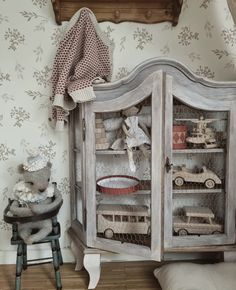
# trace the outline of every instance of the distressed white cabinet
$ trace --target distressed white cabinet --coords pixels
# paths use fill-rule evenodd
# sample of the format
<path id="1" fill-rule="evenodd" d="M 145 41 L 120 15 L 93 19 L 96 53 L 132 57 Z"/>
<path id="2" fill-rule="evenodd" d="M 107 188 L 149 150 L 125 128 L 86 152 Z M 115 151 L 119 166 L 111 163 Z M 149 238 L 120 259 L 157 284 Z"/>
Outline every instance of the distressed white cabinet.
<path id="1" fill-rule="evenodd" d="M 70 114 L 70 128 L 71 226 L 69 231 L 72 241 L 72 247 L 77 259 L 77 268 L 85 266 L 90 274 L 90 288 L 94 288 L 99 280 L 99 254 L 104 251 L 141 256 L 145 259 L 160 261 L 166 252 L 217 251 L 228 251 L 235 248 L 235 216 L 236 160 L 234 151 L 236 147 L 236 82 L 216 82 L 203 79 L 193 74 L 182 64 L 172 60 L 162 59 L 152 59 L 141 64 L 128 76 L 116 82 L 94 86 L 96 101 L 81 104 Z M 142 182 L 139 190 L 128 194 L 105 194 L 97 191 L 97 180 L 103 176 L 122 175 L 136 177 Z M 134 120 L 139 120 L 139 126 L 149 139 L 151 144 L 146 143 L 144 153 L 141 146 L 135 146 L 129 155 L 122 142 L 129 143 L 121 125 L 128 125 L 127 119 L 131 121 L 129 112 L 133 106 L 139 111 L 131 114 Z M 118 147 L 110 149 L 119 136 L 121 142 Z M 96 262 L 93 267 L 89 266 L 93 258 Z M 137 171 L 131 171 L 133 165 Z M 84 256 L 84 262 L 80 259 Z"/>

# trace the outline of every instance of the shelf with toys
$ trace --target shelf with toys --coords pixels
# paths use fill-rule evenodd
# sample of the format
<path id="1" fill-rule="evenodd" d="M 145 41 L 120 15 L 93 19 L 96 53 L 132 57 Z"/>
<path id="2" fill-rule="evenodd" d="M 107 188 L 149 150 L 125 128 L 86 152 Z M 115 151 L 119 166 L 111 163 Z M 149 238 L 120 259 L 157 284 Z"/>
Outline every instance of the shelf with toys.
<path id="1" fill-rule="evenodd" d="M 146 259 L 161 260 L 164 252 L 178 251 L 202 251 L 206 249 L 222 251 L 231 244 L 235 244 L 235 203 L 236 172 L 235 167 L 236 129 L 235 125 L 236 105 L 236 84 L 209 82 L 194 75 L 183 65 L 171 60 L 152 60 L 137 69 L 132 75 L 112 84 L 103 84 L 95 86 L 96 99 L 76 107 L 75 111 L 70 115 L 71 179 L 71 193 L 72 225 L 70 230 L 78 237 L 74 244 L 79 240 L 87 247 L 118 253 L 141 256 Z M 97 190 L 97 181 L 105 177 L 118 175 L 136 178 L 146 183 L 146 187 L 138 188 L 133 192 L 117 194 L 117 183 L 113 180 L 112 189 L 109 194 Z M 221 232 L 213 234 L 216 230 L 211 227 L 211 222 L 217 223 Z M 74 184 L 80 179 L 83 183 L 73 193 Z M 181 223 L 187 228 L 179 233 Z M 76 259 L 79 263 L 83 259 L 78 255 Z M 187 231 L 187 235 L 178 235 Z M 80 243 L 76 249 L 80 251 Z"/>
<path id="2" fill-rule="evenodd" d="M 225 149 L 223 148 L 214 148 L 210 149 L 206 148 L 202 148 L 198 149 L 176 149 L 171 152 L 174 154 L 199 154 L 206 153 L 204 154 L 215 153 L 225 153 Z"/>
<path id="3" fill-rule="evenodd" d="M 214 244 L 225 239 L 226 225 L 225 227 L 227 213 L 226 210 L 226 200 L 228 195 L 227 178 L 226 173 L 228 153 L 228 126 L 229 116 L 227 111 L 204 109 L 197 106 L 191 106 L 184 102 L 179 98 L 172 96 L 173 100 L 172 115 L 172 121 L 173 125 L 172 134 L 172 156 L 171 161 L 172 165 L 171 176 L 172 183 L 171 188 L 172 193 L 171 202 L 172 214 L 168 215 L 172 222 L 172 226 L 169 227 L 169 237 L 172 237 L 172 246 L 201 245 L 210 241 Z"/>

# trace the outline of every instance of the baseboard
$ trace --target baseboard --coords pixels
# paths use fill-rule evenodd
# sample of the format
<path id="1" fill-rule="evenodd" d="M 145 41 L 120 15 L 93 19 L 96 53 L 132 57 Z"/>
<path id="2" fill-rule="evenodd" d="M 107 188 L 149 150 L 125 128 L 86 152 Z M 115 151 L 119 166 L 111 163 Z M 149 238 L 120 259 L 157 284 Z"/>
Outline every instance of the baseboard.
<path id="1" fill-rule="evenodd" d="M 165 260 L 182 260 L 203 259 L 209 259 L 213 257 L 213 254 L 201 253 L 169 253 L 165 255 Z M 118 261 L 116 262 L 127 261 L 141 261 L 146 259 L 142 257 L 128 255 L 124 254 L 116 254 L 107 252 L 101 255 L 101 262 L 113 262 Z M 35 259 L 49 257 L 51 256 L 51 249 L 47 245 L 43 244 L 42 245 L 28 246 L 28 259 Z M 0 264 L 15 264 L 16 260 L 16 248 L 12 245 L 13 250 L 0 250 Z M 63 262 L 67 263 L 74 263 L 75 261 L 74 257 L 69 247 L 62 249 Z"/>
<path id="2" fill-rule="evenodd" d="M 41 248 L 38 244 L 37 248 L 32 248 L 37 246 L 29 246 L 28 249 L 27 253 L 28 255 L 28 259 L 35 259 L 49 257 L 51 256 L 51 249 L 47 247 L 43 247 Z M 15 249 L 13 250 L 5 250 L 7 251 L 0 250 L 0 264 L 14 264 L 16 263 L 16 248 L 14 247 Z M 64 249 L 61 249 L 63 258 L 63 261 L 66 263 L 72 263 L 74 262 L 74 258 L 72 253 L 70 249 L 68 248 Z"/>

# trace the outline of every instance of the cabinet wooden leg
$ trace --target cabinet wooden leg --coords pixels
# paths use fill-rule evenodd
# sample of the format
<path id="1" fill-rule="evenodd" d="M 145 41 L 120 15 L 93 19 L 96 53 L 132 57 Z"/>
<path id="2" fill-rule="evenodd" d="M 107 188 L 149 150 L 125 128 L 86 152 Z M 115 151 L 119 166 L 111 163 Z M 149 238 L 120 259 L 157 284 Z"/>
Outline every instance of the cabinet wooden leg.
<path id="1" fill-rule="evenodd" d="M 227 262 L 236 262 L 236 251 L 232 252 L 234 251 L 230 252 L 231 251 L 227 252 L 224 252 L 224 261 Z"/>
<path id="2" fill-rule="evenodd" d="M 83 251 L 78 248 L 74 243 L 75 242 L 71 242 L 71 249 L 76 261 L 75 271 L 80 271 L 83 267 L 83 261 L 84 255 Z"/>
<path id="3" fill-rule="evenodd" d="M 101 267 L 100 262 L 101 258 L 101 254 L 96 251 L 96 253 L 94 253 L 94 249 L 93 251 L 88 253 L 89 249 L 87 248 L 83 248 L 82 246 L 82 242 L 81 244 L 77 243 L 77 244 L 72 241 L 71 244 L 71 249 L 75 257 L 76 263 L 75 270 L 78 271 L 82 269 L 84 267 L 87 271 L 89 275 L 89 282 L 88 289 L 94 289 L 97 285 L 100 278 Z"/>
<path id="4" fill-rule="evenodd" d="M 85 254 L 84 257 L 83 264 L 89 275 L 90 280 L 89 281 L 88 289 L 94 289 L 97 285 L 98 282 L 100 278 L 101 267 L 100 262 L 100 254 Z"/>

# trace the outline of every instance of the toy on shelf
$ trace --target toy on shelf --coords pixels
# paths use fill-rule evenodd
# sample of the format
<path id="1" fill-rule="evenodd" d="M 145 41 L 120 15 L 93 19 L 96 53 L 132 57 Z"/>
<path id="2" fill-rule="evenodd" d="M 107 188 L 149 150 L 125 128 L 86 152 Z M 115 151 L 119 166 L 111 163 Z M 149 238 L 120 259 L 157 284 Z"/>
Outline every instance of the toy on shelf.
<path id="1" fill-rule="evenodd" d="M 183 208 L 184 214 L 184 216 L 174 216 L 173 219 L 173 227 L 174 233 L 178 234 L 180 236 L 184 236 L 189 234 L 206 235 L 215 234 L 219 234 L 223 233 L 223 226 L 215 221 L 214 220 L 215 216 L 211 209 L 207 207 L 196 207 L 192 206 L 194 207 L 185 207 Z"/>
<path id="2" fill-rule="evenodd" d="M 206 148 L 217 148 L 216 135 L 213 129 L 209 127 L 206 125 L 212 122 L 220 120 L 218 119 L 206 119 L 202 116 L 201 115 L 199 119 L 174 119 L 177 121 L 189 121 L 193 123 L 198 124 L 196 126 L 191 133 L 191 136 L 190 136 L 186 138 L 186 142 L 190 144 L 194 147 L 204 146 L 202 147 Z"/>
<path id="3" fill-rule="evenodd" d="M 174 125 L 173 128 L 173 149 L 186 149 L 187 145 L 186 143 L 187 131 L 187 126 L 185 125 Z"/>
<path id="4" fill-rule="evenodd" d="M 105 237 L 109 239 L 113 238 L 114 234 L 140 234 L 149 235 L 151 234 L 150 223 L 150 214 L 148 206 L 125 205 L 105 204 L 100 204 L 97 209 L 97 233 L 103 233 Z"/>
<path id="5" fill-rule="evenodd" d="M 101 193 L 116 195 L 123 194 L 127 194 L 135 192 L 140 189 L 140 181 L 136 177 L 125 175 L 111 175 L 109 176 L 105 176 L 97 180 L 97 190 Z"/>
<path id="6" fill-rule="evenodd" d="M 212 171 L 205 166 L 204 166 L 199 170 L 193 170 L 189 169 L 184 165 L 180 166 L 177 166 L 177 167 L 173 169 L 172 180 L 173 180 L 175 185 L 179 187 L 183 186 L 185 182 L 191 182 L 203 184 L 207 187 L 206 188 L 210 189 L 214 188 L 216 184 L 218 185 L 222 184 L 222 182 L 220 178 Z"/>
<path id="7" fill-rule="evenodd" d="M 95 125 L 96 144 L 96 150 L 103 150 L 108 149 L 110 144 L 109 143 L 106 136 L 105 128 L 103 122 L 103 120 L 101 114 L 96 114 Z"/>
<path id="8" fill-rule="evenodd" d="M 131 116 L 133 117 L 129 117 L 122 123 L 122 128 L 126 136 L 125 138 L 125 142 L 127 149 L 128 156 L 130 168 L 131 171 L 134 172 L 136 171 L 136 167 L 133 158 L 133 150 L 131 150 L 135 147 L 139 147 L 140 149 L 143 153 L 145 157 L 148 157 L 148 153 L 146 148 L 145 145 L 146 144 L 150 145 L 151 143 L 149 136 L 145 133 L 143 129 L 139 127 L 138 122 L 138 117 L 136 116 Z"/>
<path id="9" fill-rule="evenodd" d="M 133 155 L 133 149 L 138 147 L 142 152 L 147 159 L 149 156 L 149 154 L 146 147 L 151 145 L 151 138 L 147 127 L 151 127 L 151 122 L 150 107 L 145 108 L 147 112 L 141 113 L 136 106 L 134 106 L 122 111 L 122 117 L 111 118 L 104 120 L 105 131 L 108 132 L 116 131 L 117 135 L 115 140 L 110 146 L 111 149 L 116 150 L 127 150 L 128 157 L 129 161 L 130 170 L 135 173 L 136 169 L 136 166 L 134 162 Z"/>

